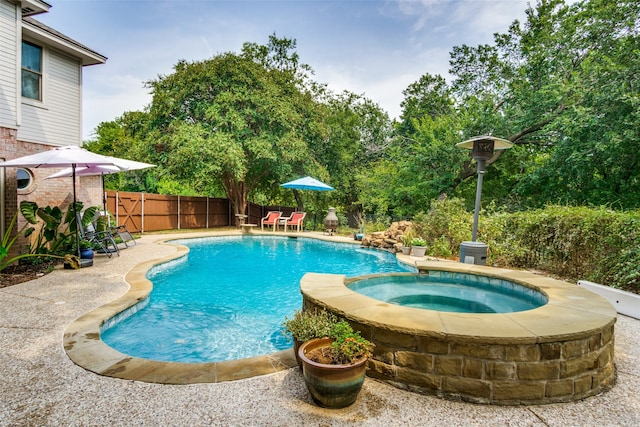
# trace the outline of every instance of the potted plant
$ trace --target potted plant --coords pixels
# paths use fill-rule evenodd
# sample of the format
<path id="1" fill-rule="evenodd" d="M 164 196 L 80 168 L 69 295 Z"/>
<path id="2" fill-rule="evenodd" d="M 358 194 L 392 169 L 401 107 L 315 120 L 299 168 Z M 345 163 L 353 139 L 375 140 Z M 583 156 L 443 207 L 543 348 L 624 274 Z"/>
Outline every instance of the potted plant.
<path id="1" fill-rule="evenodd" d="M 83 259 L 93 259 L 94 257 L 94 252 L 93 245 L 90 241 L 85 239 L 81 239 L 79 242 L 80 254 L 80 258 Z"/>
<path id="2" fill-rule="evenodd" d="M 422 257 L 425 255 L 426 249 L 426 240 L 420 237 L 417 237 L 412 240 L 412 246 L 413 256 L 418 257 Z"/>
<path id="3" fill-rule="evenodd" d="M 325 310 L 297 310 L 291 318 L 286 317 L 282 324 L 283 328 L 283 334 L 288 337 L 291 336 L 293 339 L 295 356 L 299 366 L 303 367 L 298 355 L 298 351 L 301 344 L 312 339 L 317 338 L 329 337 L 333 327 L 338 321 L 337 317 L 333 314 Z"/>
<path id="4" fill-rule="evenodd" d="M 365 234 L 365 220 L 362 213 L 358 212 L 355 216 L 355 220 L 358 227 L 358 230 L 354 231 L 353 236 L 355 241 L 362 241 L 363 238 Z"/>
<path id="5" fill-rule="evenodd" d="M 350 405 L 355 401 L 364 381 L 368 359 L 372 356 L 374 344 L 360 336 L 344 319 L 334 324 L 330 333 L 330 337 L 313 339 L 302 344 L 298 352 L 302 365 L 305 382 L 314 402 L 320 406 L 330 408 L 342 408 Z"/>
<path id="6" fill-rule="evenodd" d="M 412 242 L 414 238 L 413 232 L 411 230 L 407 230 L 405 234 L 401 236 L 402 248 L 402 254 L 407 255 L 409 255 L 411 251 Z"/>

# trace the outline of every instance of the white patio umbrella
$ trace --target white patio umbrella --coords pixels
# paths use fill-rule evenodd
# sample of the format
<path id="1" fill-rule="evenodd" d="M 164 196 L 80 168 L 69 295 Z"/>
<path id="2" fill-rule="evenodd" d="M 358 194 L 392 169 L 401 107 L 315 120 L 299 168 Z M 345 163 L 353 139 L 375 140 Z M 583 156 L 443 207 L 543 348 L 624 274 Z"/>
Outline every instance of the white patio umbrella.
<path id="1" fill-rule="evenodd" d="M 56 168 L 67 167 L 71 168 L 73 183 L 73 204 L 74 218 L 77 218 L 76 205 L 77 200 L 75 179 L 77 168 L 87 168 L 98 165 L 110 165 L 120 169 L 121 168 L 114 163 L 113 159 L 94 153 L 76 146 L 65 146 L 3 162 L 0 162 L 0 167 L 18 167 L 41 168 Z M 76 225 L 76 241 L 79 257 L 79 241 L 78 228 Z"/>
<path id="2" fill-rule="evenodd" d="M 101 175 L 103 208 L 106 212 L 106 199 L 104 187 L 104 175 L 112 174 L 121 172 L 145 169 L 156 166 L 156 165 L 125 159 L 109 156 L 103 156 L 113 161 L 113 165 L 94 165 L 86 167 L 82 167 L 76 168 L 75 172 L 76 176 L 92 176 Z M 72 168 L 67 168 L 45 178 L 46 179 L 50 179 L 64 177 L 71 177 L 73 173 Z"/>

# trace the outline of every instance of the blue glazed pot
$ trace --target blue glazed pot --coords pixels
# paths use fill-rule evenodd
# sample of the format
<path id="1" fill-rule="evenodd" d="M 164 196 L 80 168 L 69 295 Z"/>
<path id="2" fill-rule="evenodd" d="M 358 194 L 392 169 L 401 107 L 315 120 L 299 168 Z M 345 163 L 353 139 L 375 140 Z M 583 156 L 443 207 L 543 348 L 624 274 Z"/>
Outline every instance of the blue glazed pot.
<path id="1" fill-rule="evenodd" d="M 89 249 L 80 249 L 80 258 L 83 259 L 93 259 L 94 257 L 94 253 L 93 249 L 87 248 Z"/>

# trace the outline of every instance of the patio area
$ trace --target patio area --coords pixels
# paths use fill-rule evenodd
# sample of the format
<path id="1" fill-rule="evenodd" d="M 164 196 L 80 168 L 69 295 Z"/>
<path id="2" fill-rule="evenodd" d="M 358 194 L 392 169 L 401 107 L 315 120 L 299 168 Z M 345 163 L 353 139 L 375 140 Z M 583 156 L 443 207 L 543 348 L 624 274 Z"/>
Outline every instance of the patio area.
<path id="1" fill-rule="evenodd" d="M 417 425 L 602 426 L 640 426 L 640 320 L 619 315 L 615 328 L 615 356 L 618 379 L 612 391 L 574 403 L 513 407 L 489 406 L 450 401 L 404 391 L 368 378 L 356 403 L 348 408 L 337 410 L 322 409 L 312 403 L 299 370 L 295 368 L 268 375 L 235 381 L 212 384 L 174 385 L 154 384 L 99 376 L 75 365 L 67 356 L 62 345 L 62 336 L 68 325 L 81 315 L 124 294 L 128 288 L 123 278 L 132 267 L 142 262 L 170 255 L 176 251 L 172 245 L 154 243 L 168 235 L 145 235 L 118 257 L 97 256 L 93 267 L 80 270 L 57 270 L 37 280 L 0 289 L 0 394 L 0 426 L 85 425 L 244 425 L 279 426 L 318 425 L 329 426 L 352 425 L 377 426 Z M 171 234 L 176 238 L 200 235 L 195 233 Z"/>

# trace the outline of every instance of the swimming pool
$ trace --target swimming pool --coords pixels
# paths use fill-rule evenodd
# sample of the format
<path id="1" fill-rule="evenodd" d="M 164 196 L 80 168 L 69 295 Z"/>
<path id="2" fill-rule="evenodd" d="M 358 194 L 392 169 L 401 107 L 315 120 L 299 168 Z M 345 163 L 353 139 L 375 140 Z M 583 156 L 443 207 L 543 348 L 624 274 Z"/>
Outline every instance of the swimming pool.
<path id="1" fill-rule="evenodd" d="M 337 273 L 350 277 L 373 273 L 417 271 L 412 267 L 399 263 L 393 254 L 381 251 L 361 248 L 355 245 L 310 239 L 275 236 L 227 236 L 177 240 L 172 242 L 190 247 L 188 256 L 152 268 L 146 276 L 153 282 L 153 290 L 147 299 L 105 323 L 101 329 L 101 338 L 109 345 L 122 353 L 146 359 L 195 363 L 207 361 L 233 360 L 271 353 L 292 346 L 281 333 L 281 324 L 285 317 L 301 306 L 302 299 L 299 288 L 299 281 L 306 272 Z"/>

